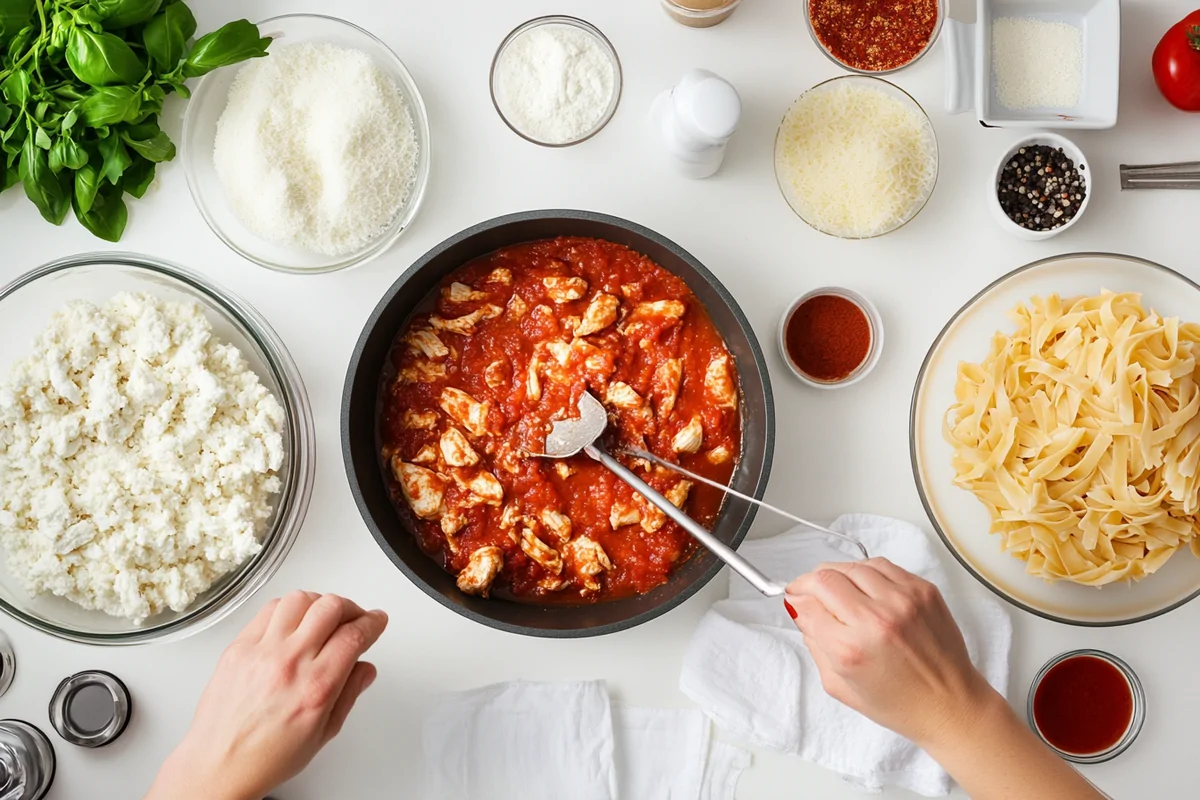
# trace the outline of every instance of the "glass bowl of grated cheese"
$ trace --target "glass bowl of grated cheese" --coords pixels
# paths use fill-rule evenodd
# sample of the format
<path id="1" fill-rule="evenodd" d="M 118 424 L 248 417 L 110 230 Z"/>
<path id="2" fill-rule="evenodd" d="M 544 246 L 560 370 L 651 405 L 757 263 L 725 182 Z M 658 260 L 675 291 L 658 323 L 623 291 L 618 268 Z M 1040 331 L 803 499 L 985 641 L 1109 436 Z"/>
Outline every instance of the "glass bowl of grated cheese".
<path id="1" fill-rule="evenodd" d="M 187 107 L 182 134 L 182 158 L 191 195 L 208 225 L 224 243 L 247 260 L 269 269 L 294 274 L 322 274 L 362 265 L 385 253 L 412 224 L 423 201 L 430 170 L 430 132 L 424 101 L 411 75 L 396 54 L 377 37 L 349 22 L 321 15 L 297 14 L 269 18 L 258 27 L 273 40 L 267 56 L 230 69 L 214 71 L 200 81 Z"/>
<path id="2" fill-rule="evenodd" d="M 248 600 L 277 572 L 295 541 L 307 513 L 315 475 L 314 421 L 301 374 L 284 344 L 263 317 L 241 299 L 189 270 L 133 253 L 96 253 L 70 257 L 32 270 L 0 289 L 0 611 L 38 630 L 71 641 L 94 645 L 131 645 L 176 640 L 213 626 Z M 50 408 L 38 399 L 60 397 Z"/>
<path id="3" fill-rule="evenodd" d="M 814 229 L 842 239 L 868 239 L 890 233 L 908 224 L 925 207 L 937 183 L 939 159 L 938 142 L 930 119 L 917 101 L 901 88 L 883 79 L 851 74 L 821 82 L 801 95 L 788 109 L 778 129 L 774 150 L 775 172 L 780 191 L 795 214 Z"/>

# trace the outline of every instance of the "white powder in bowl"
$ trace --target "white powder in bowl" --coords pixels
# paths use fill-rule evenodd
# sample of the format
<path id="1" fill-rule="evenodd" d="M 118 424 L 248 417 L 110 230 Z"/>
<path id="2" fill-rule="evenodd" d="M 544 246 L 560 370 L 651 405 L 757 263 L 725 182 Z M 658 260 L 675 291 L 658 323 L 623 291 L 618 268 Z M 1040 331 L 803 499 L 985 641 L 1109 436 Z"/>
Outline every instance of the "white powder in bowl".
<path id="1" fill-rule="evenodd" d="M 533 140 L 549 144 L 565 144 L 579 140 L 591 132 L 601 123 L 617 89 L 617 74 L 609 52 L 595 35 L 572 25 L 548 24 L 522 32 L 505 47 L 496 66 L 494 89 L 501 112 L 511 125 Z"/>
<path id="2" fill-rule="evenodd" d="M 254 61 L 242 68 L 230 90 L 228 104 L 217 125 L 214 159 L 216 170 L 233 211 L 251 232 L 268 241 L 336 257 L 357 252 L 383 233 L 400 213 L 413 189 L 419 151 L 413 120 L 399 86 L 363 52 L 327 44 L 300 43 L 274 49 L 268 58 Z"/>
<path id="3" fill-rule="evenodd" d="M 997 97 L 1004 107 L 1015 110 L 1037 108 L 1074 108 L 1079 104 L 1082 88 L 1084 47 L 1082 29 L 1064 22 L 1049 22 L 1033 18 L 1003 18 L 994 19 L 992 35 L 992 62 Z"/>

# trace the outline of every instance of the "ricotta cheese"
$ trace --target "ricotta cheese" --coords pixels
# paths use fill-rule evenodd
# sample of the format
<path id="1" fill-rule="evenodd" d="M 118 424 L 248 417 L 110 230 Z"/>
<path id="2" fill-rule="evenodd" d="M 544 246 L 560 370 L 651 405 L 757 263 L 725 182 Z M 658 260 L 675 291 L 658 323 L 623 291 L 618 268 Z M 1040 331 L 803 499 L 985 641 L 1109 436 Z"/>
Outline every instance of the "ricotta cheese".
<path id="1" fill-rule="evenodd" d="M 102 307 L 77 300 L 55 315 L 33 344 L 33 355 L 14 364 L 9 381 L 0 386 L 0 540 L 11 572 L 31 594 L 50 593 L 137 624 L 168 609 L 181 613 L 216 581 L 260 552 L 260 531 L 273 512 L 271 497 L 282 489 L 278 473 L 283 464 L 285 412 L 236 348 L 218 340 L 198 304 L 161 300 L 147 293 L 117 295 Z"/>

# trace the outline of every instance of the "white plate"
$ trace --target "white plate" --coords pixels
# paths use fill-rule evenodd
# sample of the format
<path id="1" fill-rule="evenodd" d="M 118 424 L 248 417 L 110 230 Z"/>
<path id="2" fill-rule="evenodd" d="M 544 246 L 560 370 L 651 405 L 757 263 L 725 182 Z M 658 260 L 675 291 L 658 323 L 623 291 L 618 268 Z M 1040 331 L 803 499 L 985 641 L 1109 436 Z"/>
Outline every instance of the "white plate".
<path id="1" fill-rule="evenodd" d="M 1065 297 L 1097 294 L 1101 289 L 1142 292 L 1144 305 L 1166 316 L 1177 316 L 1186 321 L 1200 321 L 1200 286 L 1162 265 L 1126 256 L 1090 253 L 1060 256 L 1030 264 L 1004 276 L 978 294 L 954 316 L 935 340 L 918 377 L 911 410 L 910 445 L 914 476 L 929 518 L 948 548 L 976 578 L 1016 606 L 1048 619 L 1085 626 L 1106 626 L 1138 622 L 1172 610 L 1200 594 L 1200 562 L 1185 548 L 1175 554 L 1158 572 L 1135 584 L 1113 584 L 1095 589 L 1065 582 L 1048 583 L 1025 572 L 1025 563 L 1003 551 L 1000 536 L 989 533 L 989 514 L 970 492 L 953 486 L 952 447 L 942 437 L 942 417 L 952 403 L 959 361 L 980 361 L 987 355 L 990 339 L 998 330 L 1013 330 L 1006 312 L 1036 295 L 1060 294 Z"/>

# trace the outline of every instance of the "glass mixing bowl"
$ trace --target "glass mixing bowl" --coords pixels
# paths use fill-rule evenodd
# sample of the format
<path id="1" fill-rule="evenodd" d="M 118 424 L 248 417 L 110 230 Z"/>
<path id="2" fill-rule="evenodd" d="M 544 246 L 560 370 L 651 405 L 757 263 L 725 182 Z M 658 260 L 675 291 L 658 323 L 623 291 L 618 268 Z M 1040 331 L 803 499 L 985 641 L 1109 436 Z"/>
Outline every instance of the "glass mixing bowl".
<path id="1" fill-rule="evenodd" d="M 96 253 L 71 257 L 39 267 L 0 289 L 0 382 L 7 381 L 10 365 L 29 354 L 32 340 L 70 300 L 83 299 L 100 305 L 119 292 L 148 292 L 164 299 L 199 303 L 220 340 L 237 347 L 260 379 L 283 406 L 288 420 L 284 434 L 285 462 L 281 470 L 282 491 L 273 498 L 274 514 L 263 528 L 261 552 L 216 583 L 183 613 L 165 612 L 136 625 L 131 621 L 84 609 L 67 600 L 50 595 L 29 596 L 8 569 L 7 560 L 0 554 L 0 610 L 20 621 L 59 638 L 95 645 L 130 645 L 179 639 L 211 626 L 245 602 L 274 575 L 292 547 L 306 515 L 312 491 L 315 467 L 314 425 L 308 397 L 298 368 L 281 340 L 262 316 L 245 302 L 193 272 L 140 255 L 116 253 Z"/>
<path id="2" fill-rule="evenodd" d="M 226 245 L 243 257 L 267 269 L 296 274 L 321 274 L 365 264 L 387 251 L 412 223 L 423 201 L 430 170 L 430 134 L 425 104 L 411 75 L 396 54 L 378 38 L 349 22 L 322 15 L 296 14 L 271 18 L 258 25 L 263 34 L 275 39 L 274 47 L 304 42 L 330 44 L 364 52 L 398 85 L 410 112 L 419 149 L 417 168 L 408 199 L 387 230 L 357 252 L 332 257 L 267 241 L 248 230 L 228 203 L 213 160 L 217 123 L 226 108 L 229 91 L 242 67 L 217 70 L 201 80 L 187 106 L 182 135 L 182 158 L 191 195 L 207 224 Z"/>

